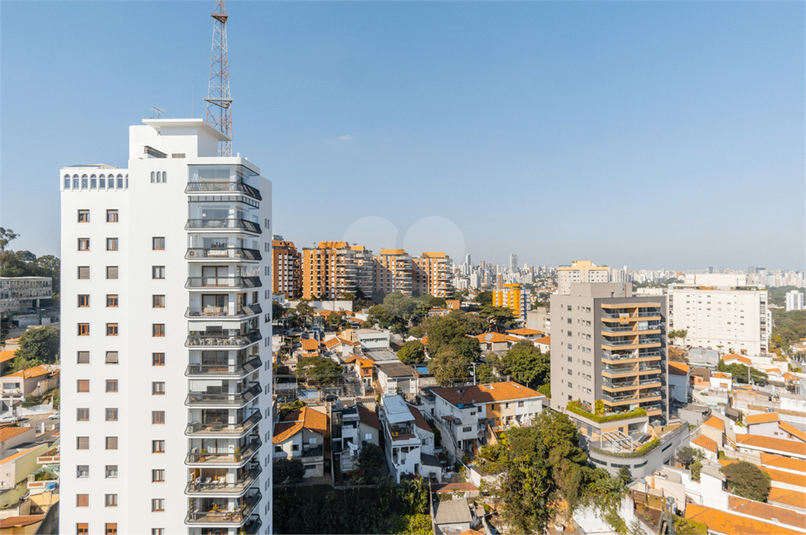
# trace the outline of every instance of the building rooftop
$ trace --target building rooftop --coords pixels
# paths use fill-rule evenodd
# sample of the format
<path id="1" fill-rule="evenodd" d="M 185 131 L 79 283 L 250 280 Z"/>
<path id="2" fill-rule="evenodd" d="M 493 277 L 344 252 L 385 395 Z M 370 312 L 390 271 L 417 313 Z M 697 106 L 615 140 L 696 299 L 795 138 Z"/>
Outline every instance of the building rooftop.
<path id="1" fill-rule="evenodd" d="M 724 422 L 719 418 L 713 415 L 702 423 L 707 426 L 715 428 L 721 431 L 724 431 Z"/>
<path id="2" fill-rule="evenodd" d="M 668 364 L 670 374 L 684 376 L 688 375 L 690 370 L 690 366 L 684 363 L 673 361 L 669 361 Z"/>
<path id="3" fill-rule="evenodd" d="M 758 435 L 737 435 L 737 440 L 739 447 L 748 447 L 765 451 L 769 453 L 774 452 L 780 453 L 786 456 L 795 456 L 806 457 L 806 443 L 794 440 L 781 439 Z"/>
<path id="4" fill-rule="evenodd" d="M 752 516 L 766 520 L 797 527 L 802 529 L 806 528 L 806 515 L 789 509 L 780 507 L 757 501 L 750 500 L 742 497 L 731 495 L 729 498 L 729 511 Z"/>
<path id="5" fill-rule="evenodd" d="M 771 487 L 767 502 L 770 503 L 775 503 L 795 507 L 802 509 L 806 509 L 806 493 L 798 491 L 784 489 L 776 487 Z"/>
<path id="6" fill-rule="evenodd" d="M 806 460 L 799 459 L 795 459 L 778 455 L 760 452 L 761 464 L 770 467 L 806 473 Z M 804 502 L 804 507 L 806 507 L 806 502 Z"/>
<path id="7" fill-rule="evenodd" d="M 514 382 L 510 381 L 475 385 L 444 388 L 434 388 L 431 392 L 456 406 L 482 403 L 499 402 L 532 398 L 545 398 L 540 393 Z"/>
<path id="8" fill-rule="evenodd" d="M 34 378 L 59 373 L 59 369 L 51 366 L 43 365 L 39 365 L 10 374 L 8 377 L 21 377 L 24 379 Z"/>
<path id="9" fill-rule="evenodd" d="M 516 329 L 508 330 L 505 332 L 517 335 L 528 336 L 542 334 L 544 333 L 541 331 L 525 328 L 520 328 Z"/>
<path id="10" fill-rule="evenodd" d="M 395 363 L 384 363 L 378 364 L 378 370 L 388 377 L 413 377 L 417 376 L 417 372 L 411 367 L 401 362 Z"/>
<path id="11" fill-rule="evenodd" d="M 779 422 L 779 415 L 775 411 L 770 413 L 764 413 L 751 415 L 747 416 L 746 421 L 748 425 L 764 423 L 773 422 Z"/>
<path id="12" fill-rule="evenodd" d="M 700 436 L 692 440 L 692 444 L 694 444 L 714 453 L 718 453 L 718 446 L 716 442 L 712 439 L 704 435 L 700 435 Z"/>
<path id="13" fill-rule="evenodd" d="M 410 412 L 414 418 L 414 422 L 416 426 L 425 431 L 430 433 L 434 433 L 433 432 L 427 421 L 425 419 L 419 409 L 413 406 L 409 405 Z"/>
<path id="14" fill-rule="evenodd" d="M 8 426 L 0 428 L 0 442 L 10 439 L 24 433 L 34 430 L 32 427 L 25 427 Z"/>
<path id="15" fill-rule="evenodd" d="M 439 501 L 435 502 L 435 512 L 434 517 L 435 523 L 439 525 L 444 524 L 451 524 L 468 523 L 472 521 L 472 516 L 466 499 L 462 498 L 458 499 Z"/>
<path id="16" fill-rule="evenodd" d="M 389 396 L 383 396 L 382 403 L 386 419 L 391 423 L 413 422 L 415 418 L 409 407 L 404 400 L 402 396 L 398 395 L 393 395 Z"/>
<path id="17" fill-rule="evenodd" d="M 373 411 L 366 407 L 360 404 L 356 405 L 359 417 L 360 422 L 373 428 L 377 430 L 381 430 L 381 427 L 377 412 Z"/>
<path id="18" fill-rule="evenodd" d="M 713 531 L 727 535 L 756 535 L 760 534 L 793 535 L 801 533 L 798 531 L 762 521 L 694 504 L 687 504 L 685 518 L 705 524 L 709 528 L 709 532 Z"/>

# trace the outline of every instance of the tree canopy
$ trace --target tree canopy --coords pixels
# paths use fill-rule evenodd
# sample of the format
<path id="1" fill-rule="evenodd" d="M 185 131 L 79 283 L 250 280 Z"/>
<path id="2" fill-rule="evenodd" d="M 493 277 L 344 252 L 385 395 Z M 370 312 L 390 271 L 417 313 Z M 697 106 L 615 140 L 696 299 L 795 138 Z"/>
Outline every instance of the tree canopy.
<path id="1" fill-rule="evenodd" d="M 770 491 L 770 485 L 771 479 L 769 475 L 754 464 L 744 461 L 734 462 L 720 468 L 721 472 L 725 475 L 730 493 L 753 500 L 764 502 L 766 501 Z"/>
<path id="2" fill-rule="evenodd" d="M 550 382 L 550 353 L 543 354 L 531 341 L 522 340 L 513 345 L 502 358 L 495 362 L 499 370 L 503 375 L 508 375 L 517 382 L 535 388 Z"/>
<path id="3" fill-rule="evenodd" d="M 405 364 L 413 364 L 420 363 L 425 361 L 425 347 L 419 340 L 412 340 L 405 343 L 401 349 L 397 353 L 398 359 Z"/>
<path id="4" fill-rule="evenodd" d="M 303 377 L 309 382 L 321 385 L 335 383 L 341 376 L 344 368 L 331 359 L 319 356 L 314 356 L 300 359 L 295 372 L 297 376 Z"/>
<path id="5" fill-rule="evenodd" d="M 35 366 L 43 364 L 56 364 L 59 360 L 60 338 L 60 332 L 58 327 L 43 327 L 41 328 L 29 329 L 20 336 L 20 347 L 15 353 L 15 357 L 10 363 L 8 369 L 10 373 L 26 369 Z"/>
<path id="6" fill-rule="evenodd" d="M 439 385 L 447 387 L 451 386 L 456 382 L 468 382 L 470 378 L 471 365 L 474 360 L 464 354 L 458 349 L 451 345 L 441 347 L 441 349 L 428 362 L 428 371 L 432 374 Z"/>
<path id="7" fill-rule="evenodd" d="M 38 258 L 31 252 L 25 250 L 23 251 L 3 251 L 0 255 L 1 262 L 0 276 L 7 277 L 16 277 L 31 276 L 48 277 L 52 278 L 52 284 L 53 300 L 58 301 L 60 289 L 60 261 L 57 257 L 50 255 L 43 256 Z M 4 230 L 0 227 L 0 231 Z"/>
<path id="8" fill-rule="evenodd" d="M 761 383 L 766 384 L 768 380 L 768 376 L 767 374 L 756 369 L 737 362 L 736 363 L 728 364 L 721 360 L 720 359 L 717 369 L 721 372 L 732 373 L 733 379 L 741 383 L 748 383 L 748 370 L 750 379 L 755 383 Z"/>
<path id="9" fill-rule="evenodd" d="M 273 462 L 273 483 L 276 485 L 286 485 L 298 483 L 302 481 L 305 473 L 305 469 L 301 460 L 297 459 L 275 459 Z"/>

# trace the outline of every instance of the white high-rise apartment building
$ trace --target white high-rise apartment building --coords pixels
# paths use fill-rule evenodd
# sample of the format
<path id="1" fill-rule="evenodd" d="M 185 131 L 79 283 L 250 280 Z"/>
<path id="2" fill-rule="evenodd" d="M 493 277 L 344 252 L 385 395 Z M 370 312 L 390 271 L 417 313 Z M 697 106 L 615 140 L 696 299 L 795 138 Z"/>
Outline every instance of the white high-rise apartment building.
<path id="1" fill-rule="evenodd" d="M 804 294 L 796 290 L 792 290 L 787 292 L 785 296 L 786 302 L 786 311 L 788 312 L 794 310 L 803 310 L 804 306 Z"/>
<path id="2" fill-rule="evenodd" d="M 514 273 L 518 271 L 518 258 L 517 254 L 510 254 L 509 259 L 509 268 L 510 272 Z"/>
<path id="3" fill-rule="evenodd" d="M 271 533 L 271 435 L 271 185 L 252 162 L 240 157 L 218 157 L 217 144 L 227 138 L 201 119 L 155 119 L 130 127 L 128 169 L 102 165 L 68 167 L 61 170 L 62 258 L 61 487 L 60 534 L 223 535 Z"/>
<path id="4" fill-rule="evenodd" d="M 610 269 L 606 266 L 598 266 L 587 260 L 575 260 L 568 266 L 561 266 L 557 268 L 558 284 L 558 295 L 571 295 L 571 283 L 583 283 L 588 282 L 592 283 L 609 282 L 610 278 Z"/>
<path id="5" fill-rule="evenodd" d="M 752 356 L 760 355 L 768 352 L 768 343 L 771 332 L 771 314 L 768 308 L 768 290 L 749 287 L 738 288 L 734 287 L 673 285 L 668 288 L 669 304 L 670 330 L 687 330 L 686 345 L 691 347 L 718 350 L 724 354 L 729 353 L 746 354 Z"/>

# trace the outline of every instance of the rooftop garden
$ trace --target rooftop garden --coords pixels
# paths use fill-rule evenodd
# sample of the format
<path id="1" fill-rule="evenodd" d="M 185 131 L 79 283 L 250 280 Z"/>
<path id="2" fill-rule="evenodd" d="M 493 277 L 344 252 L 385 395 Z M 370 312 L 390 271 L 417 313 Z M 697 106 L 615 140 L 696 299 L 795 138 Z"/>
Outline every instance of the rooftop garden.
<path id="1" fill-rule="evenodd" d="M 567 403 L 566 408 L 570 412 L 599 423 L 603 423 L 639 417 L 646 416 L 647 414 L 646 410 L 639 408 L 624 412 L 607 414 L 603 413 L 603 403 L 597 401 L 597 407 L 601 412 L 597 410 L 597 414 L 590 413 L 579 401 L 571 401 Z"/>

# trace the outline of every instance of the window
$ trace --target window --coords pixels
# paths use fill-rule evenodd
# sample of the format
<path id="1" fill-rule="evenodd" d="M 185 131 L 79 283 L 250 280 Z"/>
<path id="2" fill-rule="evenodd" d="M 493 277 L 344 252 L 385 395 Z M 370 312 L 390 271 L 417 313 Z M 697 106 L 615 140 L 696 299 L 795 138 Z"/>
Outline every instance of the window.
<path id="1" fill-rule="evenodd" d="M 152 266 L 152 279 L 164 279 L 165 277 L 165 267 L 163 266 Z"/>
<path id="2" fill-rule="evenodd" d="M 89 501 L 89 495 L 87 494 L 77 494 L 76 496 L 77 500 L 76 503 L 76 507 L 88 507 Z"/>
<path id="3" fill-rule="evenodd" d="M 155 337 L 164 337 L 165 335 L 165 324 L 152 324 L 152 336 Z"/>
<path id="4" fill-rule="evenodd" d="M 77 421 L 89 421 L 89 408 L 78 408 L 77 411 Z"/>
<path id="5" fill-rule="evenodd" d="M 117 450 L 118 448 L 118 437 L 105 437 L 105 449 L 108 450 Z"/>
<path id="6" fill-rule="evenodd" d="M 89 448 L 89 437 L 85 436 L 80 436 L 78 437 L 77 438 L 77 450 L 88 450 Z M 87 470 L 88 472 L 88 468 L 87 466 Z M 80 465 L 79 468 L 81 467 Z"/>
<path id="7" fill-rule="evenodd" d="M 87 323 L 79 323 L 78 326 L 78 336 L 89 336 L 89 324 Z"/>
<path id="8" fill-rule="evenodd" d="M 89 476 L 89 465 L 77 465 L 76 476 L 78 478 L 88 478 Z M 85 449 L 89 449 L 87 448 L 82 448 Z"/>
<path id="9" fill-rule="evenodd" d="M 283 451 L 282 446 L 278 445 L 275 445 L 274 449 L 275 453 L 280 453 Z"/>
<path id="10" fill-rule="evenodd" d="M 163 353 L 152 353 L 152 365 L 155 366 L 164 366 L 165 364 L 165 354 Z"/>
<path id="11" fill-rule="evenodd" d="M 151 535 L 165 535 L 165 531 L 164 528 L 152 528 L 151 533 Z"/>
<path id="12" fill-rule="evenodd" d="M 165 411 L 152 411 L 152 424 L 159 425 L 165 424 Z"/>
<path id="13" fill-rule="evenodd" d="M 155 308 L 164 308 L 165 306 L 165 295 L 153 295 L 152 298 L 152 307 Z"/>
<path id="14" fill-rule="evenodd" d="M 105 477 L 108 478 L 117 478 L 118 476 L 118 466 L 116 465 L 106 465 L 105 468 Z"/>
<path id="15" fill-rule="evenodd" d="M 117 523 L 106 523 L 105 526 L 105 535 L 117 535 Z M 115 496 L 115 500 L 116 499 L 116 495 L 107 495 L 110 496 Z M 116 502 L 114 506 L 118 506 Z M 106 505 L 109 506 L 111 505 Z"/>
<path id="16" fill-rule="evenodd" d="M 90 363 L 89 356 L 90 355 L 89 351 L 78 351 L 77 354 L 77 364 L 88 364 Z"/>
<path id="17" fill-rule="evenodd" d="M 117 294 L 107 294 L 106 299 L 106 306 L 109 307 L 118 307 L 119 305 L 119 299 Z"/>
<path id="18" fill-rule="evenodd" d="M 107 323 L 106 326 L 106 335 L 109 336 L 117 336 L 118 334 L 118 324 L 116 323 Z"/>
<path id="19" fill-rule="evenodd" d="M 78 297 L 78 307 L 84 308 L 85 307 L 89 307 L 90 296 L 87 294 L 79 294 Z"/>
<path id="20" fill-rule="evenodd" d="M 165 441 L 163 440 L 153 440 L 152 443 L 152 453 L 164 453 L 165 451 Z"/>
<path id="21" fill-rule="evenodd" d="M 77 523 L 76 526 L 76 534 L 79 535 L 88 535 L 89 531 L 88 527 L 88 523 Z"/>
<path id="22" fill-rule="evenodd" d="M 108 507 L 117 507 L 117 494 L 106 494 L 105 497 L 105 506 Z M 109 526 L 109 524 L 106 525 Z"/>
<path id="23" fill-rule="evenodd" d="M 109 251 L 118 251 L 118 238 L 107 238 L 106 241 L 106 250 Z"/>
<path id="24" fill-rule="evenodd" d="M 118 216 L 118 210 L 114 209 L 109 209 L 111 210 L 107 210 L 107 214 L 106 221 L 109 223 L 115 223 L 119 221 Z"/>
<path id="25" fill-rule="evenodd" d="M 105 360 L 106 364 L 117 364 L 119 363 L 118 356 L 118 352 L 116 351 L 107 351 L 106 353 Z"/>
<path id="26" fill-rule="evenodd" d="M 79 266 L 78 269 L 78 279 L 89 279 L 90 277 L 90 270 L 89 266 Z"/>
<path id="27" fill-rule="evenodd" d="M 89 251 L 90 249 L 90 239 L 88 238 L 78 238 L 78 251 Z"/>
<path id="28" fill-rule="evenodd" d="M 165 471 L 162 469 L 154 469 L 156 470 L 152 470 L 152 482 L 164 482 L 165 480 Z"/>
<path id="29" fill-rule="evenodd" d="M 118 392 L 118 381 L 116 380 L 106 380 L 106 392 L 110 393 L 114 393 Z"/>
<path id="30" fill-rule="evenodd" d="M 152 499 L 152 511 L 155 512 L 163 512 L 164 510 L 164 499 Z"/>
<path id="31" fill-rule="evenodd" d="M 106 408 L 106 415 L 105 420 L 108 421 L 118 421 L 118 409 L 116 408 Z"/>
<path id="32" fill-rule="evenodd" d="M 299 445 L 297 444 L 292 444 L 292 451 L 299 451 Z"/>
<path id="33" fill-rule="evenodd" d="M 106 278 L 111 280 L 118 279 L 118 266 L 107 266 L 106 269 Z"/>
<path id="34" fill-rule="evenodd" d="M 165 250 L 165 238 L 163 237 L 153 237 L 152 240 L 152 250 Z"/>
<path id="35" fill-rule="evenodd" d="M 77 380 L 77 392 L 82 393 L 87 393 L 90 391 L 89 386 L 89 380 Z"/>
<path id="36" fill-rule="evenodd" d="M 467 433 L 471 432 L 472 428 L 470 427 L 463 427 L 462 432 Z"/>
<path id="37" fill-rule="evenodd" d="M 152 382 L 152 395 L 164 395 L 165 393 L 165 383 L 163 382 Z"/>

